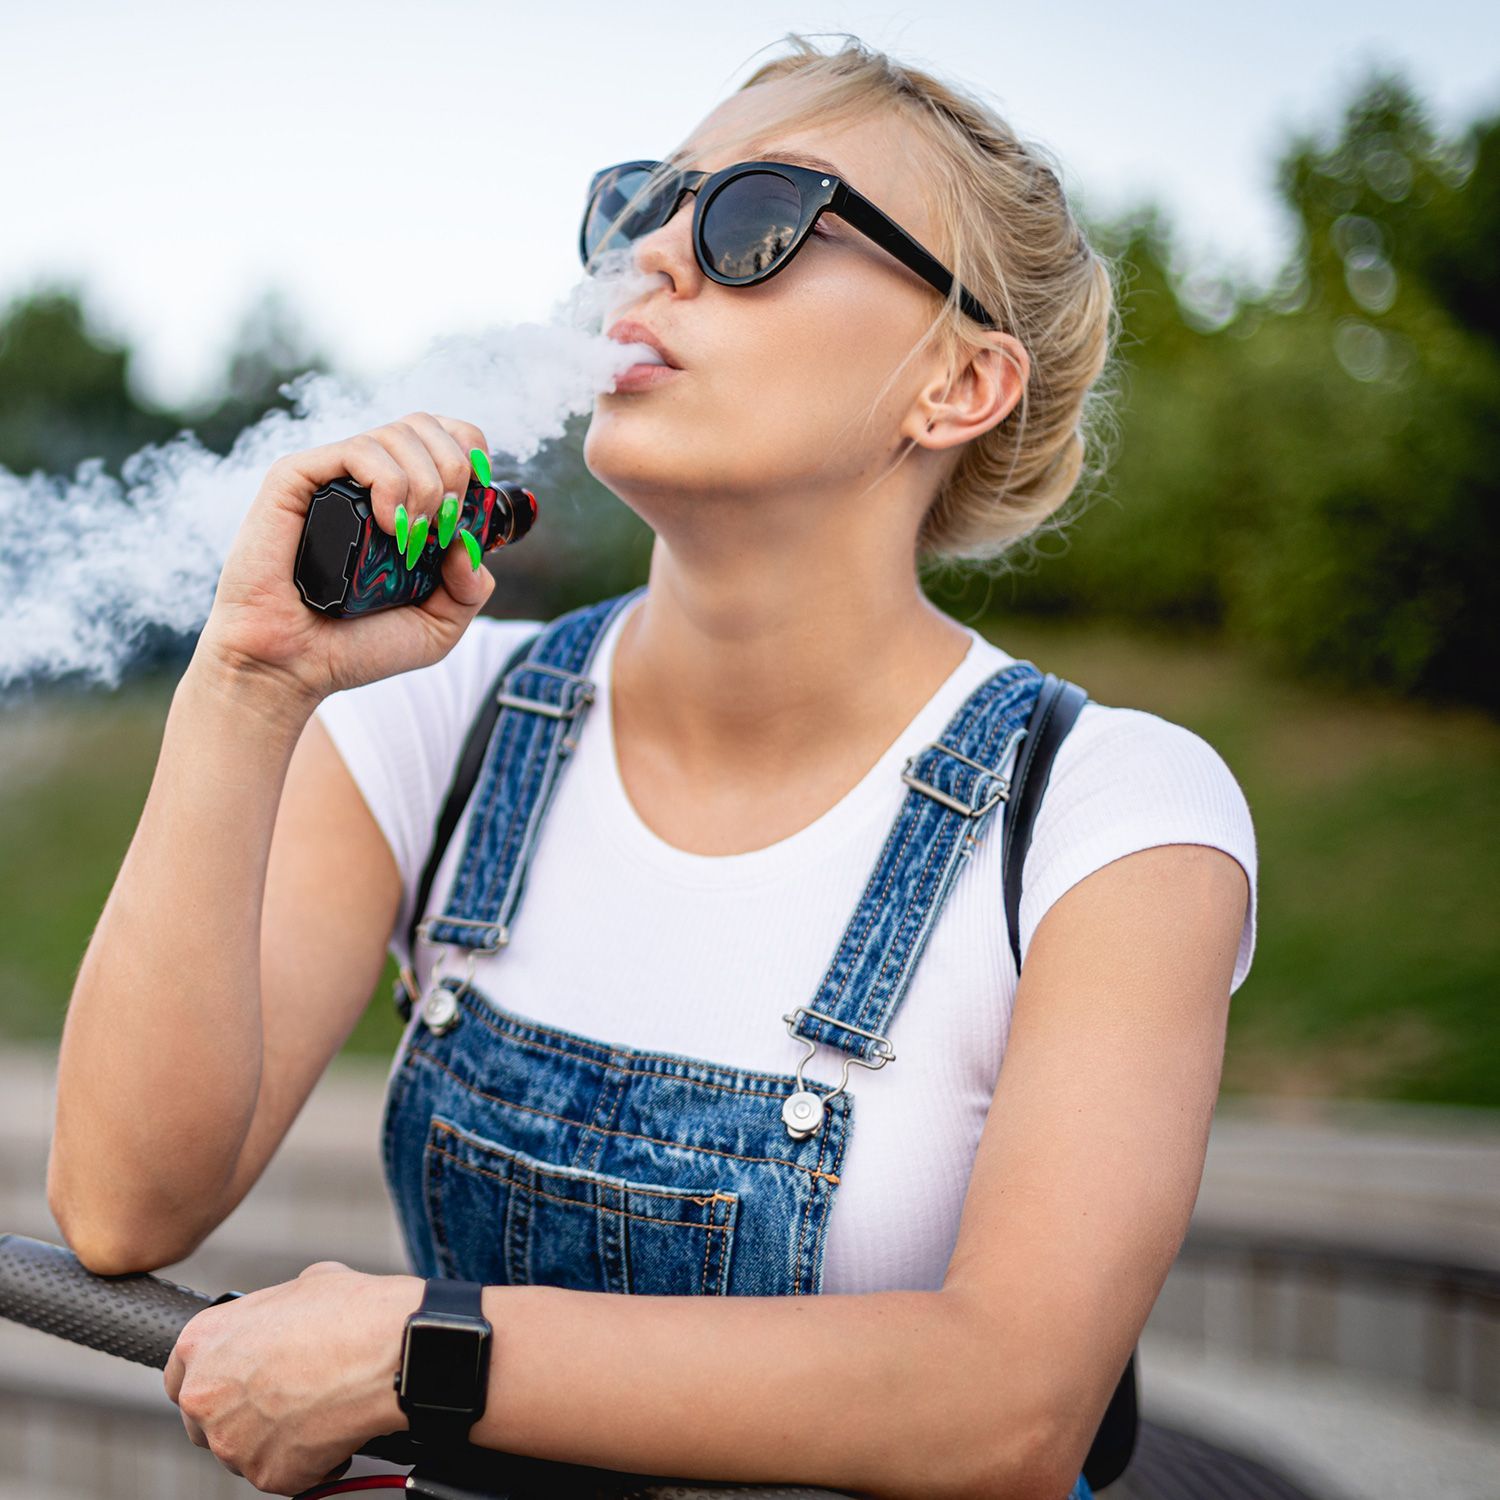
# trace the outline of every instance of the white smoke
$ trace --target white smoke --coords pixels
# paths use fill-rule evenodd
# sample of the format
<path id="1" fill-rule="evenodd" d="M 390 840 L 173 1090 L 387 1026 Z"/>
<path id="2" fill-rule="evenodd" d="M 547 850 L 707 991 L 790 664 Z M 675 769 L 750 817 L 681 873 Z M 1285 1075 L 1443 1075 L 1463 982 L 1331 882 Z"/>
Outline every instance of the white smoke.
<path id="1" fill-rule="evenodd" d="M 65 676 L 112 689 L 152 628 L 196 634 L 207 619 L 223 562 L 270 464 L 285 454 L 343 439 L 418 410 L 460 418 L 481 427 L 490 450 L 524 464 L 546 441 L 562 436 L 568 417 L 589 410 L 641 351 L 603 337 L 604 319 L 663 282 L 660 273 L 640 273 L 627 251 L 612 251 L 554 307 L 546 324 L 518 323 L 435 339 L 417 362 L 362 387 L 334 375 L 308 371 L 279 387 L 295 410 L 272 410 L 237 436 L 227 457 L 211 453 L 187 430 L 162 445 L 150 444 L 121 463 L 121 478 L 105 473 L 101 457 L 80 461 L 72 476 L 14 475 L 0 466 L 0 534 L 8 539 L 0 558 L 0 696 Z M 38 517 L 56 518 L 51 527 L 37 527 Z"/>

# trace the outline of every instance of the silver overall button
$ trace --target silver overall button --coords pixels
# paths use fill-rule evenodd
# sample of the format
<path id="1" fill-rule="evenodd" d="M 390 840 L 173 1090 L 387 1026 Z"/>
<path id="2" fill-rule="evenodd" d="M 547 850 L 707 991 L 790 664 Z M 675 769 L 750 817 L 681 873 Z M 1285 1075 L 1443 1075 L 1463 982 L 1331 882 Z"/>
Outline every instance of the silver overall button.
<path id="1" fill-rule="evenodd" d="M 456 996 L 452 990 L 442 985 L 430 990 L 424 998 L 422 1006 L 422 1020 L 434 1035 L 442 1035 L 456 1025 L 461 1017 L 461 1012 Z"/>
<path id="2" fill-rule="evenodd" d="M 793 1139 L 806 1139 L 815 1133 L 821 1125 L 824 1114 L 824 1107 L 821 1097 L 813 1091 L 800 1090 L 790 1095 L 784 1100 L 781 1111 L 781 1117 Z"/>

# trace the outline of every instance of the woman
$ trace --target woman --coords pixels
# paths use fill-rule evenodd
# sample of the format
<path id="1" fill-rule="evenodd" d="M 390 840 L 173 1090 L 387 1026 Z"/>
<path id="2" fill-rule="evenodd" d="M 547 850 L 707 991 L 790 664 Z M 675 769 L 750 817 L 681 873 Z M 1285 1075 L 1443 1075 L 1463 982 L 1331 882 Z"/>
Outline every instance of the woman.
<path id="1" fill-rule="evenodd" d="M 1088 703 L 1057 757 L 1026 867 L 1019 985 L 1001 907 L 1000 837 L 970 837 L 899 773 L 978 702 L 996 714 L 985 792 L 1007 772 L 1035 672 L 926 602 L 917 557 L 990 557 L 1041 525 L 1078 484 L 1115 318 L 1107 269 L 1080 233 L 1053 173 L 983 104 L 853 41 L 832 55 L 794 44 L 710 114 L 660 172 L 598 178 L 584 250 L 624 240 L 653 285 L 612 336 L 656 344 L 669 364 L 599 398 L 584 451 L 591 470 L 656 532 L 648 586 L 550 623 L 571 675 L 528 670 L 507 680 L 518 696 L 572 706 L 549 803 L 496 742 L 421 914 L 413 909 L 433 826 L 469 725 L 501 668 L 545 623 L 474 619 L 494 584 L 455 547 L 428 602 L 350 623 L 311 617 L 286 580 L 308 495 L 340 471 L 372 484 L 379 524 L 436 515 L 484 435 L 465 421 L 421 413 L 273 465 L 222 576 L 211 619 L 174 700 L 150 801 L 80 972 L 64 1036 L 48 1193 L 69 1242 L 100 1272 L 166 1265 L 192 1250 L 251 1187 L 372 991 L 388 943 L 424 991 L 395 1063 L 382 1145 L 415 1276 L 369 1277 L 332 1262 L 192 1320 L 165 1375 L 191 1436 L 266 1489 L 310 1484 L 372 1435 L 407 1426 L 391 1384 L 403 1331 L 430 1275 L 480 1282 L 494 1349 L 475 1444 L 644 1474 L 803 1484 L 886 1496 L 1086 1496 L 1082 1460 L 1187 1228 L 1218 1086 L 1227 1006 L 1253 951 L 1255 846 L 1244 796 L 1210 745 L 1156 715 Z M 765 199 L 747 195 L 693 236 L 703 176 L 745 161 L 785 163 L 770 186 L 794 211 L 843 180 L 942 263 L 896 252 L 857 205 L 819 217 L 793 258 Z M 962 870 L 944 892 L 924 876 L 939 848 Z M 812 1097 L 809 1130 L 781 1113 L 792 1090 Z M 429 919 L 414 954 L 404 937 L 414 914 Z M 506 735 L 542 720 L 509 708 Z"/>

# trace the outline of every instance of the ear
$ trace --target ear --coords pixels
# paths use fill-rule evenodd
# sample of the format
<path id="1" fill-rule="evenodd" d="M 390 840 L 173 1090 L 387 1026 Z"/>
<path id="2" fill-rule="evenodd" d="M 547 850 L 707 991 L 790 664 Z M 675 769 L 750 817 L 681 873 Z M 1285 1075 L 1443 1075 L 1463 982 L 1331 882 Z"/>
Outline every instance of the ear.
<path id="1" fill-rule="evenodd" d="M 1018 404 L 1030 375 L 1029 353 L 1014 335 L 998 330 L 984 330 L 981 345 L 970 349 L 951 386 L 941 374 L 919 393 L 900 431 L 916 444 L 934 450 L 953 448 L 971 440 L 1004 421 Z"/>

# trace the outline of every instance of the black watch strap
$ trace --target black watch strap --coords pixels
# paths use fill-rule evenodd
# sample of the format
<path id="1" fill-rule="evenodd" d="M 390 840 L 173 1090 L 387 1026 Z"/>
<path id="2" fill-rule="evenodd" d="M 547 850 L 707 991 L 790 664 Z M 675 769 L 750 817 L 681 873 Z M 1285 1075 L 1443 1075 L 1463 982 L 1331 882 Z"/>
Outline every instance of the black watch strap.
<path id="1" fill-rule="evenodd" d="M 482 1284 L 469 1281 L 440 1278 L 426 1279 L 424 1298 L 417 1311 L 442 1313 L 462 1317 L 473 1317 L 485 1321 L 482 1306 Z"/>
<path id="2" fill-rule="evenodd" d="M 421 1306 L 408 1318 L 400 1365 L 395 1380 L 399 1403 L 408 1420 L 411 1437 L 424 1444 L 447 1447 L 465 1443 L 473 1424 L 482 1416 L 486 1405 L 491 1329 L 482 1308 L 482 1283 L 444 1278 L 428 1278 Z M 421 1368 L 422 1329 L 419 1325 L 428 1317 L 447 1320 L 466 1341 L 458 1368 L 474 1370 L 473 1383 L 462 1390 L 448 1390 L 454 1370 L 445 1370 L 437 1383 L 446 1393 L 443 1405 L 425 1405 L 423 1391 L 430 1390 L 437 1372 Z"/>

